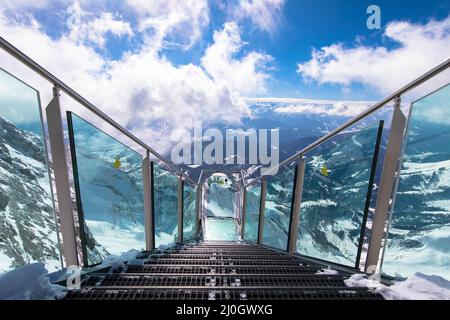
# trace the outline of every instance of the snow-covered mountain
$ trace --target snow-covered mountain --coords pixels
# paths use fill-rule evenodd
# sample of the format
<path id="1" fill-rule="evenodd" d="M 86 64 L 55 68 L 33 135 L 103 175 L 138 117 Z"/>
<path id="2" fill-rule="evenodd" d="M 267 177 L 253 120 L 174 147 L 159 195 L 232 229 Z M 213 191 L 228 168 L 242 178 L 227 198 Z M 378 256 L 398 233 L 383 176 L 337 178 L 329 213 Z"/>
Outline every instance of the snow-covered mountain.
<path id="1" fill-rule="evenodd" d="M 57 235 L 57 231 L 53 209 L 45 151 L 41 137 L 32 132 L 19 129 L 13 124 L 0 116 L 0 272 L 8 271 L 13 268 L 34 262 L 43 262 L 49 270 L 53 271 L 61 267 Z"/>

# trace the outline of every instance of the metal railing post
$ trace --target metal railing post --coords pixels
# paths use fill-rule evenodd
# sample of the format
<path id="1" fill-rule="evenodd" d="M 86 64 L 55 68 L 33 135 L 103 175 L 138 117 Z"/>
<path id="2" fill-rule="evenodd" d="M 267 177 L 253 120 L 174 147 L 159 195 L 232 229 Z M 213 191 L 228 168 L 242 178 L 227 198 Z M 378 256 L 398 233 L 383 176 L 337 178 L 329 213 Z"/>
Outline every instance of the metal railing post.
<path id="1" fill-rule="evenodd" d="M 142 166 L 144 189 L 144 210 L 145 228 L 146 250 L 150 251 L 154 249 L 154 225 L 153 221 L 152 188 L 152 174 L 150 156 L 149 152 L 147 149 L 146 156 L 143 160 Z"/>
<path id="2" fill-rule="evenodd" d="M 184 180 L 182 175 L 181 174 L 179 178 L 178 189 L 178 193 L 177 197 L 178 203 L 178 237 L 177 241 L 180 243 L 183 242 L 183 200 Z"/>
<path id="3" fill-rule="evenodd" d="M 246 218 L 246 211 L 247 191 L 245 187 L 243 187 L 242 207 L 241 228 L 241 239 L 244 239 L 245 228 Z"/>
<path id="4" fill-rule="evenodd" d="M 400 108 L 400 97 L 395 98 L 395 105 L 390 130 L 390 134 L 387 146 L 379 188 L 377 196 L 376 205 L 372 226 L 372 230 L 367 255 L 365 269 L 365 273 L 376 273 L 382 242 L 389 210 L 398 170 L 401 153 L 406 122 L 406 118 Z"/>
<path id="5" fill-rule="evenodd" d="M 196 209 L 196 217 L 195 221 L 196 235 L 199 240 L 200 236 L 200 228 L 202 204 L 202 185 L 200 184 L 198 185 L 197 186 L 197 190 Z"/>
<path id="6" fill-rule="evenodd" d="M 293 202 L 291 218 L 289 236 L 288 240 L 289 244 L 288 247 L 288 251 L 292 253 L 297 253 L 297 243 L 299 224 L 300 211 L 302 198 L 303 186 L 304 182 L 305 162 L 305 158 L 301 157 L 297 166 L 296 174 L 295 178 L 294 187 L 294 198 Z"/>
<path id="7" fill-rule="evenodd" d="M 46 112 L 50 145 L 55 180 L 58 208 L 61 227 L 63 257 L 67 266 L 79 266 L 80 264 L 78 259 L 73 210 L 66 153 L 64 138 L 64 132 L 61 112 L 59 88 L 55 86 L 53 89 L 53 98 L 46 108 Z"/>
<path id="8" fill-rule="evenodd" d="M 264 229 L 264 216 L 265 208 L 266 196 L 267 184 L 266 177 L 265 175 L 262 179 L 261 188 L 260 205 L 259 216 L 258 231 L 257 242 L 258 244 L 262 244 L 263 235 Z"/>

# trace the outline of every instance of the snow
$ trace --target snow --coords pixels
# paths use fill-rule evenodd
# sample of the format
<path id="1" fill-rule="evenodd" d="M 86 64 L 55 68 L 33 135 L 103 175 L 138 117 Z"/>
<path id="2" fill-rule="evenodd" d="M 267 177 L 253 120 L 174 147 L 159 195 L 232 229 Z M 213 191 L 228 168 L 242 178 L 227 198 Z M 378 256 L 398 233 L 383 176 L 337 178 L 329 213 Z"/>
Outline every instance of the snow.
<path id="1" fill-rule="evenodd" d="M 329 267 L 322 269 L 315 273 L 318 275 L 336 275 L 340 273 L 338 271 L 333 269 Z"/>
<path id="2" fill-rule="evenodd" d="M 408 239 L 424 244 L 421 247 L 407 248 L 398 245 L 397 241 L 391 239 L 388 243 L 388 249 L 383 264 L 383 272 L 393 276 L 396 275 L 404 277 L 410 276 L 419 270 L 428 274 L 438 274 L 450 280 L 450 247 L 447 242 L 450 238 L 450 226 L 446 225 L 441 228 L 423 232 L 413 235 L 407 235 Z M 391 227 L 390 233 L 397 236 L 401 235 L 404 237 L 409 232 Z"/>
<path id="3" fill-rule="evenodd" d="M 7 300 L 47 300 L 62 299 L 65 295 L 65 288 L 59 285 L 52 284 L 49 279 L 48 272 L 43 263 L 33 263 L 15 269 L 9 272 L 0 275 L 0 299 Z"/>
<path id="4" fill-rule="evenodd" d="M 386 286 L 375 280 L 367 278 L 366 274 L 356 274 L 345 280 L 345 284 L 349 287 L 366 287 L 371 288 L 376 292 L 381 294 L 386 300 L 450 300 L 450 281 L 438 276 L 431 275 L 427 275 L 420 273 L 416 273 L 403 281 L 397 281 L 391 286 Z"/>
<path id="5" fill-rule="evenodd" d="M 108 273 L 113 273 L 113 272 L 122 268 L 125 267 L 125 262 L 129 261 L 129 264 L 138 264 L 140 263 L 136 261 L 137 256 L 140 252 L 136 250 L 130 250 L 120 255 L 111 255 L 106 257 L 103 261 L 100 266 L 101 267 L 112 266 Z"/>

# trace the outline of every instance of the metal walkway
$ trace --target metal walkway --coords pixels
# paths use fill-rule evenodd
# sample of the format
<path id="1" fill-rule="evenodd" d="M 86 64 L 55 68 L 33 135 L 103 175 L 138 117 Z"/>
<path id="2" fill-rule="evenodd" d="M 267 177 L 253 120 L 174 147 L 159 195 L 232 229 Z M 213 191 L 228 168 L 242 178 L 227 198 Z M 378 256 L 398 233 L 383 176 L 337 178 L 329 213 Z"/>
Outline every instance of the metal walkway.
<path id="1" fill-rule="evenodd" d="M 122 269 L 112 273 L 107 270 L 87 274 L 82 280 L 81 290 L 70 291 L 65 299 L 86 300 L 92 299 L 123 300 L 302 300 L 365 300 L 382 299 L 382 297 L 366 288 L 348 288 L 343 281 L 352 274 L 340 271 L 336 276 L 320 272 L 327 266 L 309 262 L 296 256 L 248 243 L 203 242 L 198 244 L 186 244 L 166 250 L 156 250 L 143 255 L 139 264 L 127 265 Z"/>

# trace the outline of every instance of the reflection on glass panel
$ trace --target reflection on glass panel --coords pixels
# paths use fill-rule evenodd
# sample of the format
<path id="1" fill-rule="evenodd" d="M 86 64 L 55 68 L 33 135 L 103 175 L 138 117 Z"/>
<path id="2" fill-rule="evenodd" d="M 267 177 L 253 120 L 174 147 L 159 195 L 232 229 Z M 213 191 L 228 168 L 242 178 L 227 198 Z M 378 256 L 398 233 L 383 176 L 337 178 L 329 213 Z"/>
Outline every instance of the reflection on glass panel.
<path id="1" fill-rule="evenodd" d="M 450 128 L 450 85 L 448 85 L 412 104 L 410 114 L 406 142 L 398 189 L 392 219 L 382 271 L 392 276 L 398 275 L 406 277 L 417 272 L 442 276 L 450 280 Z"/>
<path id="2" fill-rule="evenodd" d="M 256 183 L 258 184 L 248 187 L 246 190 L 245 226 L 244 231 L 244 239 L 255 242 L 257 241 L 259 221 L 260 200 L 261 194 L 261 183 Z"/>
<path id="3" fill-rule="evenodd" d="M 304 183 L 299 223 L 297 250 L 301 254 L 348 266 L 355 267 L 363 221 L 365 216 L 365 209 L 372 168 L 372 164 L 378 135 L 382 133 L 382 120 L 379 124 L 355 131 L 342 133 L 314 149 L 306 157 Z"/>
<path id="4" fill-rule="evenodd" d="M 220 173 L 216 173 L 209 178 L 205 184 L 204 193 L 205 202 L 204 203 L 204 213 L 209 217 L 227 217 L 231 218 L 237 216 L 238 209 L 237 194 L 239 190 L 238 182 L 234 179 L 232 175 L 228 175 Z"/>
<path id="5" fill-rule="evenodd" d="M 229 218 L 207 218 L 205 221 L 205 240 L 216 241 L 238 241 L 238 227 L 235 219 Z"/>
<path id="6" fill-rule="evenodd" d="M 61 268 L 59 246 L 52 201 L 51 191 L 42 128 L 38 92 L 0 69 L 0 273 L 5 272 L 17 267 L 34 262 L 43 262 L 49 271 L 54 271 Z"/>
<path id="7" fill-rule="evenodd" d="M 104 257 L 110 254 L 119 254 L 133 249 L 142 250 L 145 246 L 142 163 L 142 158 L 139 154 L 74 114 L 69 112 L 68 116 L 74 171 L 74 175 L 77 192 L 78 205 L 84 220 L 82 236 L 85 261 L 88 265 L 100 263 Z"/>
<path id="8" fill-rule="evenodd" d="M 195 228 L 196 210 L 196 188 L 187 183 L 184 184 L 183 197 L 183 241 L 189 240 L 195 237 L 195 232 L 196 232 Z"/>
<path id="9" fill-rule="evenodd" d="M 295 173 L 295 166 L 287 166 L 280 169 L 276 175 L 266 177 L 267 181 L 267 190 L 266 197 L 262 243 L 266 245 L 284 250 L 287 250 L 289 227 L 291 215 L 291 211 Z"/>
<path id="10" fill-rule="evenodd" d="M 178 223 L 178 201 L 177 199 L 179 178 L 155 163 L 153 166 L 153 176 L 154 212 L 155 234 L 155 246 L 158 247 L 162 245 L 167 245 L 176 242 Z"/>

